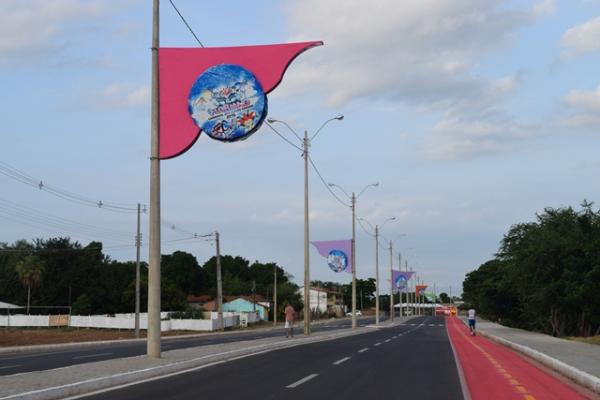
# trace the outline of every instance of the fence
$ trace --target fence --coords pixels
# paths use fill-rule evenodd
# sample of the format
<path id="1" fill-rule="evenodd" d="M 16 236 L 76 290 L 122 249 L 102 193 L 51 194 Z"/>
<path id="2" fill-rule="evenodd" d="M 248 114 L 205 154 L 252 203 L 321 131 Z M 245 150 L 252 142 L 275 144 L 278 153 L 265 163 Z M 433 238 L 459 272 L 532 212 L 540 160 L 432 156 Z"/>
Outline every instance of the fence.
<path id="1" fill-rule="evenodd" d="M 68 326 L 82 328 L 128 329 L 134 330 L 135 326 L 135 314 L 131 313 L 129 314 L 117 314 L 114 316 L 102 315 L 82 316 L 76 315 L 68 316 L 64 316 L 68 322 Z M 219 329 L 218 316 L 217 312 L 206 313 L 206 317 L 211 317 L 208 319 L 168 319 L 169 312 L 161 312 L 161 331 L 181 330 L 198 331 L 213 331 Z M 0 326 L 5 327 L 47 327 L 51 326 L 50 320 L 57 316 L 41 315 L 23 315 L 20 314 L 7 316 L 0 315 Z M 241 318 L 241 313 L 233 312 L 223 312 L 223 324 L 225 328 L 240 326 Z M 248 323 L 255 323 L 260 321 L 260 316 L 256 313 L 243 313 L 247 318 Z M 147 329 L 147 313 L 140 313 L 140 329 Z"/>

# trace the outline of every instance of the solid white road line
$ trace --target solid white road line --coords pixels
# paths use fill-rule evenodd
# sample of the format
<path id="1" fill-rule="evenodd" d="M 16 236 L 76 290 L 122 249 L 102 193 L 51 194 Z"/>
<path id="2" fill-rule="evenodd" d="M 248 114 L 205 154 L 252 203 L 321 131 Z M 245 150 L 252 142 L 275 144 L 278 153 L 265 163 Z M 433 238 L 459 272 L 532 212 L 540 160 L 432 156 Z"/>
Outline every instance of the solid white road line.
<path id="1" fill-rule="evenodd" d="M 12 365 L 0 367 L 0 369 L 5 369 L 14 368 L 22 366 L 23 365 L 20 364 L 16 365 Z"/>
<path id="2" fill-rule="evenodd" d="M 112 355 L 114 353 L 110 353 L 111 352 L 107 353 L 101 353 L 89 355 L 72 357 L 72 359 L 82 359 L 86 358 L 99 357 L 108 355 Z"/>
<path id="3" fill-rule="evenodd" d="M 314 378 L 318 376 L 318 374 L 311 374 L 285 387 L 288 388 L 294 388 Z"/>
<path id="4" fill-rule="evenodd" d="M 369 350 L 369 348 L 364 348 L 360 350 L 357 352 L 362 353 Z"/>
<path id="5" fill-rule="evenodd" d="M 334 362 L 333 361 L 333 365 L 338 365 L 350 359 L 350 357 L 345 357 L 341 359 Z"/>

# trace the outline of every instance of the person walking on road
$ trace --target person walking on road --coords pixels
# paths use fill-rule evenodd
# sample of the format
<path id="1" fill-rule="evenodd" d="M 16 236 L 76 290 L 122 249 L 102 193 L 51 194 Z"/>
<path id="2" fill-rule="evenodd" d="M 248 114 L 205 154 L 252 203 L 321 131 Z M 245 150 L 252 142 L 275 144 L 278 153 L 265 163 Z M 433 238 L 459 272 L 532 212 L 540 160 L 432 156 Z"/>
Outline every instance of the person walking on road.
<path id="1" fill-rule="evenodd" d="M 295 315 L 296 313 L 294 309 L 291 304 L 288 304 L 285 309 L 284 311 L 285 315 L 285 320 L 286 338 L 291 337 L 293 338 L 293 326 L 295 319 Z"/>
<path id="2" fill-rule="evenodd" d="M 468 322 L 469 328 L 471 332 L 471 335 L 474 336 L 476 335 L 476 327 L 475 329 L 476 321 L 476 315 L 475 310 L 476 309 L 472 308 L 468 310 Z"/>

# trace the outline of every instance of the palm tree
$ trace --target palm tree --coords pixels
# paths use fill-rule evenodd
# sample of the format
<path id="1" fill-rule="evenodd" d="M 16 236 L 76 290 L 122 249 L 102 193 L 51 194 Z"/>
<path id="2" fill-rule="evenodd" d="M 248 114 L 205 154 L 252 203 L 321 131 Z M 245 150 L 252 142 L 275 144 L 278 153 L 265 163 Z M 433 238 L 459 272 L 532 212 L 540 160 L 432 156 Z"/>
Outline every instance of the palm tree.
<path id="1" fill-rule="evenodd" d="M 41 283 L 44 270 L 43 264 L 38 257 L 29 255 L 31 256 L 25 256 L 24 259 L 17 262 L 15 269 L 23 286 L 27 287 L 28 291 L 27 298 L 27 312 L 29 315 L 30 305 L 30 300 L 31 288 L 39 286 Z"/>

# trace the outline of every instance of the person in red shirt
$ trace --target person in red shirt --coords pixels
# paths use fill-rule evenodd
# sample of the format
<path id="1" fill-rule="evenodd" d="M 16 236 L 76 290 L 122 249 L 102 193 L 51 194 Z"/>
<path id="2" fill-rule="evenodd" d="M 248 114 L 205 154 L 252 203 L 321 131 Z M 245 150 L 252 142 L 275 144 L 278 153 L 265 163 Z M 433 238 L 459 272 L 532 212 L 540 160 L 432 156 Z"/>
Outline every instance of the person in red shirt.
<path id="1" fill-rule="evenodd" d="M 296 313 L 294 309 L 291 304 L 288 304 L 285 308 L 284 312 L 285 314 L 285 320 L 286 338 L 291 336 L 292 338 L 293 336 L 293 326 L 295 319 Z"/>

